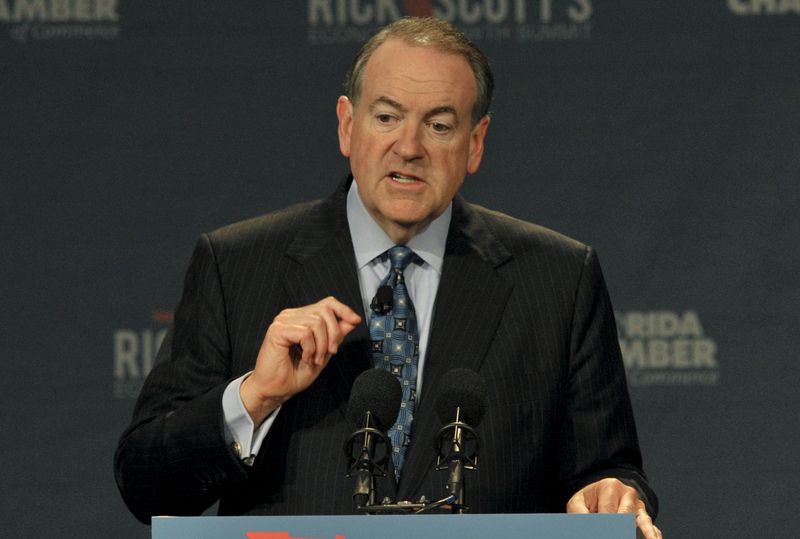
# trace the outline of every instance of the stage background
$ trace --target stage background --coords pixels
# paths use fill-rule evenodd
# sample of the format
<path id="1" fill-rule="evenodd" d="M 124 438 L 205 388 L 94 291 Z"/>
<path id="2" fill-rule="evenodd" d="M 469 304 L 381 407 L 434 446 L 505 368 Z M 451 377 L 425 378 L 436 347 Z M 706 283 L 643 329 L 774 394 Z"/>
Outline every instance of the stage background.
<path id="1" fill-rule="evenodd" d="M 334 0 L 207 2 L 0 0 L 0 140 L 2 259 L 0 350 L 3 358 L 0 526 L 3 536 L 149 537 L 149 530 L 126 512 L 113 480 L 112 453 L 178 298 L 193 243 L 201 232 L 303 200 L 327 196 L 348 168 L 337 147 L 334 105 L 356 46 L 379 25 L 404 14 L 438 13 L 468 32 L 493 60 L 498 85 L 484 163 L 463 189 L 467 199 L 561 231 L 592 245 L 599 251 L 616 309 L 646 467 L 661 500 L 660 524 L 668 537 L 786 537 L 794 534 L 800 436 L 797 352 L 798 339 L 800 203 L 800 0 L 470 0 L 404 1 Z"/>

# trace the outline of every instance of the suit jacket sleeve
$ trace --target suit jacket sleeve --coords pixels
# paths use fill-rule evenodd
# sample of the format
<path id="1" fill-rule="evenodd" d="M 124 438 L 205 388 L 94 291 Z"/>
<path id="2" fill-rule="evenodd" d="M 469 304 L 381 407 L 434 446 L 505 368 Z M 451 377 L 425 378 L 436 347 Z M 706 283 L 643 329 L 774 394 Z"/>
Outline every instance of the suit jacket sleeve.
<path id="1" fill-rule="evenodd" d="M 586 255 L 575 298 L 570 339 L 570 361 L 564 398 L 566 405 L 562 454 L 566 456 L 562 467 L 563 481 L 568 486 L 568 495 L 601 478 L 616 477 L 637 489 L 648 507 L 650 514 L 655 515 L 657 511 L 657 499 L 644 477 L 634 421 L 611 303 L 596 255 L 591 248 L 586 247 Z"/>
<path id="2" fill-rule="evenodd" d="M 252 466 L 245 466 L 226 444 L 222 398 L 227 383 L 252 369 L 268 326 L 281 309 L 311 304 L 331 294 L 353 307 L 361 304 L 354 258 L 341 255 L 354 251 L 348 235 L 344 201 L 347 192 L 343 185 L 331 199 L 304 203 L 222 228 L 200 238 L 187 271 L 182 299 L 176 310 L 174 325 L 161 347 L 157 363 L 141 390 L 131 424 L 122 436 L 116 453 L 115 470 L 118 486 L 129 508 L 144 523 L 154 514 L 197 515 L 219 499 L 219 514 L 289 514 L 342 513 L 352 510 L 350 481 L 344 478 L 347 462 L 342 446 L 352 429 L 345 411 L 351 385 L 359 373 L 370 366 L 367 329 L 364 323 L 347 335 L 336 356 L 310 387 L 286 402 L 267 435 Z"/>
<path id="3" fill-rule="evenodd" d="M 487 384 L 487 411 L 477 430 L 481 443 L 479 468 L 465 480 L 467 502 L 472 512 L 564 512 L 569 498 L 581 488 L 601 478 L 615 477 L 638 487 L 653 510 L 656 501 L 645 480 L 611 304 L 596 255 L 590 247 L 547 229 L 472 205 L 456 204 L 436 305 L 425 371 L 425 382 L 414 422 L 414 437 L 408 455 L 399 497 L 413 500 L 424 494 L 431 497 L 444 492 L 444 475 L 431 471 L 435 461 L 427 448 L 440 427 L 430 410 L 436 399 L 436 388 L 454 366 L 474 369 Z"/>
<path id="4" fill-rule="evenodd" d="M 197 243 L 185 280 L 183 296 L 177 309 L 173 326 L 161 347 L 156 365 L 146 381 L 136 404 L 131 424 L 122 436 L 115 457 L 115 473 L 118 486 L 127 505 L 138 519 L 148 524 L 151 514 L 187 515 L 198 514 L 219 498 L 222 490 L 246 479 L 248 472 L 225 442 L 221 398 L 227 383 L 233 378 L 230 366 L 230 344 L 226 326 L 223 295 L 213 249 L 208 237 L 203 235 Z"/>

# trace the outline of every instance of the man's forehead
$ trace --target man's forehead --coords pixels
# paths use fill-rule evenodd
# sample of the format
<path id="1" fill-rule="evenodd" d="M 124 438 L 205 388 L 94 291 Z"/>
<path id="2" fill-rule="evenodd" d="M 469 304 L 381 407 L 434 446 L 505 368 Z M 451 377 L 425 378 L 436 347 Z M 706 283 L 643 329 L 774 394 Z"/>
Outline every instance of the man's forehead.
<path id="1" fill-rule="evenodd" d="M 400 39 L 390 39 L 378 47 L 368 61 L 364 73 L 361 92 L 371 106 L 380 102 L 399 108 L 406 105 L 400 96 L 412 97 L 425 95 L 438 102 L 433 106 L 454 109 L 457 102 L 463 99 L 470 101 L 475 99 L 477 90 L 473 73 L 467 61 L 460 55 L 441 50 L 433 45 L 419 45 L 408 43 Z"/>
<path id="2" fill-rule="evenodd" d="M 457 53 L 443 49 L 435 44 L 424 44 L 416 43 L 400 38 L 389 38 L 374 50 L 367 61 L 365 68 L 369 72 L 369 67 L 379 62 L 383 65 L 386 58 L 390 61 L 384 64 L 390 67 L 400 65 L 404 57 L 414 55 L 417 59 L 416 66 L 421 68 L 428 64 L 448 61 L 459 65 L 472 75 L 471 67 L 465 57 Z"/>

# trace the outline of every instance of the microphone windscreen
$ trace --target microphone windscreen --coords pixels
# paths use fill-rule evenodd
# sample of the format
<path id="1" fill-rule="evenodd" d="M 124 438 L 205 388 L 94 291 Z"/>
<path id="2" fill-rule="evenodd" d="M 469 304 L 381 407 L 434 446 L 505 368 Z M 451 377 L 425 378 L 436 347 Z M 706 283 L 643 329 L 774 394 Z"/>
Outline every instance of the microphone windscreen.
<path id="1" fill-rule="evenodd" d="M 437 413 L 441 421 L 445 423 L 452 422 L 457 407 L 461 407 L 462 421 L 473 427 L 477 426 L 481 421 L 485 411 L 487 398 L 487 389 L 484 381 L 475 371 L 464 368 L 458 368 L 450 371 L 444 375 L 443 380 L 439 388 L 436 404 Z"/>
<path id="2" fill-rule="evenodd" d="M 348 405 L 348 417 L 355 425 L 362 426 L 366 412 L 371 412 L 380 430 L 385 431 L 394 424 L 397 418 L 402 398 L 402 391 L 399 381 L 396 376 L 380 368 L 373 368 L 365 371 L 358 376 L 353 384 Z"/>

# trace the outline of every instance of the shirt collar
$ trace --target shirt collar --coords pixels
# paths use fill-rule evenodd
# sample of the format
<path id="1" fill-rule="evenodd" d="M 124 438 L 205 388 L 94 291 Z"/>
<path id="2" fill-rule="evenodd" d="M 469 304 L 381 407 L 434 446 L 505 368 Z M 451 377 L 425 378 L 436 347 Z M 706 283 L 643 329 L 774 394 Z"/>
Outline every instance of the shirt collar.
<path id="1" fill-rule="evenodd" d="M 365 207 L 358 193 L 357 181 L 353 181 L 348 192 L 346 207 L 348 224 L 355 253 L 357 266 L 359 270 L 363 268 L 383 253 L 395 245 L 388 236 L 375 221 Z M 443 213 L 429 224 L 424 231 L 412 238 L 407 244 L 420 258 L 440 274 L 442 270 L 445 247 L 448 231 L 452 215 L 452 201 Z"/>

